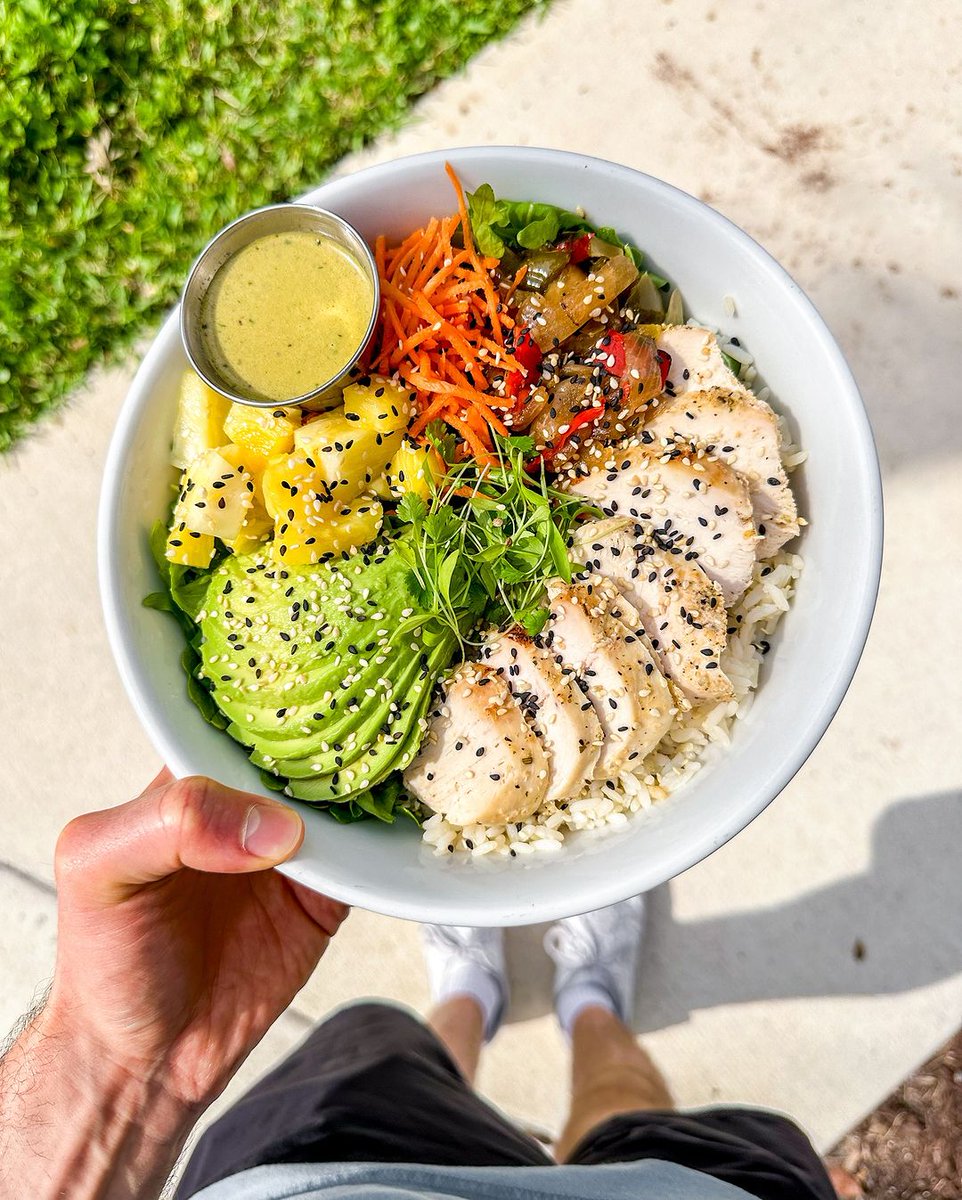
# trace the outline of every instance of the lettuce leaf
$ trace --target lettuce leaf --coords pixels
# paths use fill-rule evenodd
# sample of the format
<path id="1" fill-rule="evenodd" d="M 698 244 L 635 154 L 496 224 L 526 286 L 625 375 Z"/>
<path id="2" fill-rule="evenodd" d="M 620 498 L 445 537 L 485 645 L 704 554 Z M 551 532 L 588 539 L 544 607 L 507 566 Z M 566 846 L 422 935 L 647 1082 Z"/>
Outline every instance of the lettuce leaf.
<path id="1" fill-rule="evenodd" d="M 167 526 L 159 520 L 153 526 L 150 536 L 150 548 L 163 586 L 161 590 L 150 593 L 141 601 L 145 607 L 170 613 L 178 622 L 184 635 L 185 645 L 180 661 L 186 676 L 186 688 L 188 696 L 208 723 L 221 730 L 226 729 L 229 723 L 212 698 L 210 683 L 200 673 L 201 658 L 199 648 L 202 635 L 196 619 L 203 606 L 209 586 L 211 572 L 222 554 L 216 557 L 208 568 L 191 568 L 171 563 L 165 557 Z"/>
<path id="2" fill-rule="evenodd" d="M 482 184 L 475 192 L 467 194 L 471 230 L 480 252 L 487 256 L 502 258 L 507 248 L 516 251 L 536 250 L 557 241 L 562 234 L 593 233 L 604 241 L 620 246 L 636 266 L 641 268 L 644 256 L 636 246 L 623 238 L 611 227 L 594 225 L 582 214 L 545 203 L 530 201 L 517 201 L 497 198 L 490 184 Z M 648 271 L 656 287 L 667 286 L 667 280 Z"/>

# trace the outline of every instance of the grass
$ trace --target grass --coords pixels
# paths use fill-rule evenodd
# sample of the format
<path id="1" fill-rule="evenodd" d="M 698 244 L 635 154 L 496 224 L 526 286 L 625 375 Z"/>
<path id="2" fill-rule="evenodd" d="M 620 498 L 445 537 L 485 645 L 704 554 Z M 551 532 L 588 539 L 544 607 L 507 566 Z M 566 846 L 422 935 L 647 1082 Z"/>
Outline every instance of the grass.
<path id="1" fill-rule="evenodd" d="M 174 300 L 193 255 L 216 229 L 244 210 L 292 195 L 320 179 L 337 159 L 400 121 L 413 99 L 456 70 L 485 43 L 506 33 L 521 15 L 545 1 L 541 0 L 282 0 L 0 0 L 0 278 L 0 450 L 8 447 L 45 413 L 57 407 L 90 366 L 114 355 Z"/>

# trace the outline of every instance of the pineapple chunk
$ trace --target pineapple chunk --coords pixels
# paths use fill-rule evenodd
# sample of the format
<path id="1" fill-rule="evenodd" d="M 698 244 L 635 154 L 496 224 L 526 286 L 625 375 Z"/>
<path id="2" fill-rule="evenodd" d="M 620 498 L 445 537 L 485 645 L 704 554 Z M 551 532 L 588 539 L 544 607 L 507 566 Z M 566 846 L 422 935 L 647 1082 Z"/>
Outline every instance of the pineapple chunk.
<path id="1" fill-rule="evenodd" d="M 181 382 L 171 453 L 171 463 L 183 471 L 201 453 L 215 447 L 224 440 L 223 432 L 225 420 L 231 407 L 231 402 L 208 386 L 192 369 L 187 368 Z"/>
<path id="2" fill-rule="evenodd" d="M 218 452 L 233 468 L 244 470 L 250 475 L 254 488 L 251 493 L 252 501 L 237 537 L 223 539 L 228 548 L 239 554 L 251 552 L 267 539 L 273 529 L 274 523 L 264 504 L 262 484 L 267 461 L 260 456 L 235 445 L 219 447 Z"/>
<path id="3" fill-rule="evenodd" d="M 238 537 L 254 505 L 254 483 L 249 473 L 242 467 L 235 467 L 216 450 L 209 450 L 194 460 L 182 479 L 182 489 L 178 507 L 180 517 L 188 530 L 229 540 Z"/>
<path id="4" fill-rule="evenodd" d="M 370 489 L 371 493 L 379 499 L 384 500 L 390 500 L 394 499 L 394 495 L 391 489 L 389 481 L 386 474 L 383 474 L 372 481 Z"/>
<path id="5" fill-rule="evenodd" d="M 268 514 L 275 520 L 292 511 L 306 513 L 308 507 L 328 502 L 331 498 L 329 489 L 319 475 L 314 462 L 305 451 L 296 449 L 291 453 L 273 457 L 265 469 L 261 480 L 263 500 Z"/>
<path id="6" fill-rule="evenodd" d="M 233 443 L 216 447 L 218 453 L 234 467 L 243 469 L 249 473 L 259 488 L 262 475 L 268 461 L 267 457 L 242 446 Z"/>
<path id="7" fill-rule="evenodd" d="M 381 432 L 363 423 L 355 413 L 353 419 L 340 409 L 323 414 L 302 426 L 295 434 L 295 447 L 313 462 L 317 476 L 338 499 L 351 499 L 364 491 L 382 474 L 401 443 L 404 434 L 400 429 Z"/>
<path id="8" fill-rule="evenodd" d="M 331 500 L 315 505 L 304 505 L 291 520 L 286 513 L 277 523 L 274 542 L 274 558 L 286 564 L 298 565 L 316 563 L 329 554 L 355 550 L 373 541 L 377 536 L 382 524 L 383 512 L 381 504 L 371 495 L 358 497 L 349 503 Z"/>
<path id="9" fill-rule="evenodd" d="M 205 567 L 209 565 L 214 553 L 214 537 L 208 534 L 189 529 L 187 522 L 190 494 L 182 490 L 174 510 L 165 548 L 165 556 L 170 562 L 189 567 Z M 182 481 L 186 486 L 187 478 L 186 474 Z"/>
<path id="10" fill-rule="evenodd" d="M 265 459 L 292 450 L 295 432 L 300 423 L 300 410 L 296 408 L 259 408 L 233 403 L 224 423 L 224 431 L 228 439 L 246 450 L 254 452 Z"/>
<path id="11" fill-rule="evenodd" d="M 268 517 L 265 523 L 255 523 L 248 519 L 238 537 L 224 540 L 225 546 L 235 554 L 245 554 L 250 553 L 264 545 L 274 528 L 274 524 Z"/>
<path id="12" fill-rule="evenodd" d="M 433 494 L 432 483 L 436 488 L 446 475 L 446 464 L 437 450 L 433 446 L 420 447 L 406 438 L 387 468 L 387 478 L 393 495 L 399 498 L 408 493 L 414 493 L 427 502 Z"/>
<path id="13" fill-rule="evenodd" d="M 211 535 L 201 534 L 188 530 L 182 522 L 175 522 L 169 532 L 165 550 L 165 557 L 169 562 L 188 567 L 208 567 L 214 554 L 214 539 Z"/>
<path id="14" fill-rule="evenodd" d="M 383 377 L 371 375 L 369 383 L 352 383 L 343 390 L 344 412 L 348 418 L 355 418 L 371 429 L 387 432 L 406 429 L 414 410 L 410 391 Z"/>

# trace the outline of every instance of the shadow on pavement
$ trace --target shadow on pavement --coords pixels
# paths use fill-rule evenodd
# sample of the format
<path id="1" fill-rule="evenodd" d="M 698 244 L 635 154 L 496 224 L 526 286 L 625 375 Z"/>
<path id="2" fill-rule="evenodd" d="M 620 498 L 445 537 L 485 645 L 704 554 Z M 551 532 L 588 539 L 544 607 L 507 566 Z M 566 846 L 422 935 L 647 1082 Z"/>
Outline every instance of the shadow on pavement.
<path id="1" fill-rule="evenodd" d="M 955 383 L 962 346 L 962 288 L 945 285 L 940 294 L 930 281 L 898 273 L 879 275 L 865 270 L 839 266 L 822 276 L 810 294 L 840 344 L 855 375 L 872 424 L 883 472 L 911 469 L 919 460 L 948 457 L 962 450 L 962 426 L 958 419 L 958 387 Z M 758 350 L 763 365 L 765 352 Z"/>
<path id="2" fill-rule="evenodd" d="M 962 874 L 957 853 L 962 841 L 962 791 L 900 801 L 887 810 L 873 829 L 871 860 L 865 871 L 773 907 L 733 912 L 702 920 L 678 921 L 673 916 L 670 884 L 649 893 L 647 940 L 642 954 L 635 1026 L 640 1033 L 683 1023 L 693 1011 L 729 1004 L 785 998 L 898 993 L 940 981 L 962 971 Z M 510 1021 L 530 1019 L 550 1011 L 552 969 L 540 945 L 545 925 L 507 931 L 507 951 L 513 989 Z"/>

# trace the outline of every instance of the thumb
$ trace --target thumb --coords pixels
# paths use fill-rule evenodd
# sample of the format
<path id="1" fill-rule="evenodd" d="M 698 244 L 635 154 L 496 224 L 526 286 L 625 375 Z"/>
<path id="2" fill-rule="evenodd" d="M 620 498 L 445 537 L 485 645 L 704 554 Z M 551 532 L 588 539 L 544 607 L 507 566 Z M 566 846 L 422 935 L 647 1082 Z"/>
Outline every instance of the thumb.
<path id="1" fill-rule="evenodd" d="M 68 882 L 75 897 L 90 903 L 113 903 L 124 899 L 139 888 L 167 877 L 184 868 L 213 873 L 245 873 L 267 869 L 289 858 L 299 848 L 304 836 L 303 820 L 293 809 L 275 800 L 234 790 L 200 776 L 166 782 L 162 774 L 142 796 L 118 807 L 82 815 L 71 822 L 61 834 L 56 851 L 56 871 L 59 888 Z"/>

